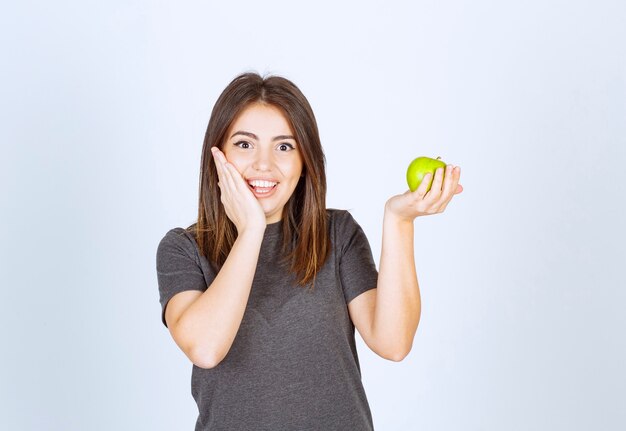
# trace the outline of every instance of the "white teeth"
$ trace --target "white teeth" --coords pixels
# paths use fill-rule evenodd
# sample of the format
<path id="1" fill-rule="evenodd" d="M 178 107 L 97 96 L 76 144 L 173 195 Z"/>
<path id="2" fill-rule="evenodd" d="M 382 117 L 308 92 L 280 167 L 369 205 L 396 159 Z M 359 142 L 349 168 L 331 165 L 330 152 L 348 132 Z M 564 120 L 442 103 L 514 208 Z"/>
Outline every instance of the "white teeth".
<path id="1" fill-rule="evenodd" d="M 254 187 L 261 187 L 266 188 L 275 186 L 278 183 L 274 182 L 259 180 L 253 180 L 248 183 Z"/>

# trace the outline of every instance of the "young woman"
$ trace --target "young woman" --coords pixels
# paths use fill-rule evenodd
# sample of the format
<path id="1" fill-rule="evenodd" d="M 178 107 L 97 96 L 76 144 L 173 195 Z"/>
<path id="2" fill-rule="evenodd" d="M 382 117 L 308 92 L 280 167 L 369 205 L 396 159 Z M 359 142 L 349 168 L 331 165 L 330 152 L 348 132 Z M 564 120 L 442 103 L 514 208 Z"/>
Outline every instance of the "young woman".
<path id="1" fill-rule="evenodd" d="M 355 327 L 369 348 L 384 359 L 399 361 L 409 354 L 420 317 L 420 297 L 413 254 L 413 222 L 416 217 L 442 212 L 455 194 L 461 192 L 459 168 L 449 166 L 436 172 L 431 190 L 426 194 L 427 177 L 418 190 L 391 197 L 385 205 L 380 273 L 376 269 L 369 243 L 360 226 L 347 211 L 326 208 L 325 160 L 314 115 L 306 98 L 290 80 L 275 76 L 265 78 L 250 73 L 238 76 L 226 87 L 213 108 L 202 151 L 198 221 L 187 228 L 173 228 L 162 238 L 157 251 L 157 270 L 163 322 L 178 346 L 192 362 L 192 393 L 200 411 L 195 430 L 373 430 L 372 417 L 362 383 L 355 341 Z"/>

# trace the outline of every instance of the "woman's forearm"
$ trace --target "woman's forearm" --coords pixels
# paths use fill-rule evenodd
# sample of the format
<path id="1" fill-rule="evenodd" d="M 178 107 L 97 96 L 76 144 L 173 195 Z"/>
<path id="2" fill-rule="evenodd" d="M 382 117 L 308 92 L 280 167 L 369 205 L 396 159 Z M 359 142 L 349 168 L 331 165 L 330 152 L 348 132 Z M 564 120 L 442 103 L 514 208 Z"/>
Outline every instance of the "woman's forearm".
<path id="1" fill-rule="evenodd" d="M 263 231 L 244 232 L 238 236 L 223 266 L 207 290 L 185 310 L 176 324 L 176 328 L 173 332 L 189 358 L 195 363 L 200 363 L 209 368 L 217 365 L 226 355 L 231 347 L 241 323 L 249 297 L 263 238 Z"/>
<path id="2" fill-rule="evenodd" d="M 373 333 L 379 349 L 391 357 L 402 359 L 408 354 L 411 348 L 420 318 L 421 310 L 421 303 L 414 258 L 414 230 L 413 221 L 398 218 L 386 209 L 383 224 L 382 252 L 380 260 L 373 328 Z"/>

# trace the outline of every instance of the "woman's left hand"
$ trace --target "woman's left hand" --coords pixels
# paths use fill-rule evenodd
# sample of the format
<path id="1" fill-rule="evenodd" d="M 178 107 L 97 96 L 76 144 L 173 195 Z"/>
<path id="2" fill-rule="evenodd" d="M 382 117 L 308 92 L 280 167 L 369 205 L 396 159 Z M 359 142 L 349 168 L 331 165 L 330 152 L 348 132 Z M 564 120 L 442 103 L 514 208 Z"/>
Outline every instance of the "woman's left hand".
<path id="1" fill-rule="evenodd" d="M 427 187 L 433 174 L 429 173 L 425 175 L 419 187 L 412 193 L 409 189 L 403 194 L 394 196 L 386 202 L 385 209 L 400 219 L 412 222 L 416 217 L 435 214 L 443 212 L 455 194 L 459 194 L 463 191 L 463 187 L 459 184 L 460 174 L 460 167 L 455 167 L 451 165 L 447 165 L 444 178 L 444 169 L 440 168 L 436 170 L 430 191 L 426 192 Z"/>

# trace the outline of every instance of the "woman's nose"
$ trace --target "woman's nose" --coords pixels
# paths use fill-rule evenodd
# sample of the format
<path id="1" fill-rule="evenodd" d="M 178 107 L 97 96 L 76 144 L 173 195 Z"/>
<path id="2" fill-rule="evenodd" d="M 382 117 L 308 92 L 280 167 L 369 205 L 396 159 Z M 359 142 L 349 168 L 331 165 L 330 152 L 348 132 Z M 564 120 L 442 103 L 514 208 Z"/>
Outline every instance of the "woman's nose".
<path id="1" fill-rule="evenodd" d="M 255 157 L 253 163 L 253 168 L 259 170 L 269 170 L 272 164 L 271 150 L 260 149 L 260 150 L 256 152 Z"/>

